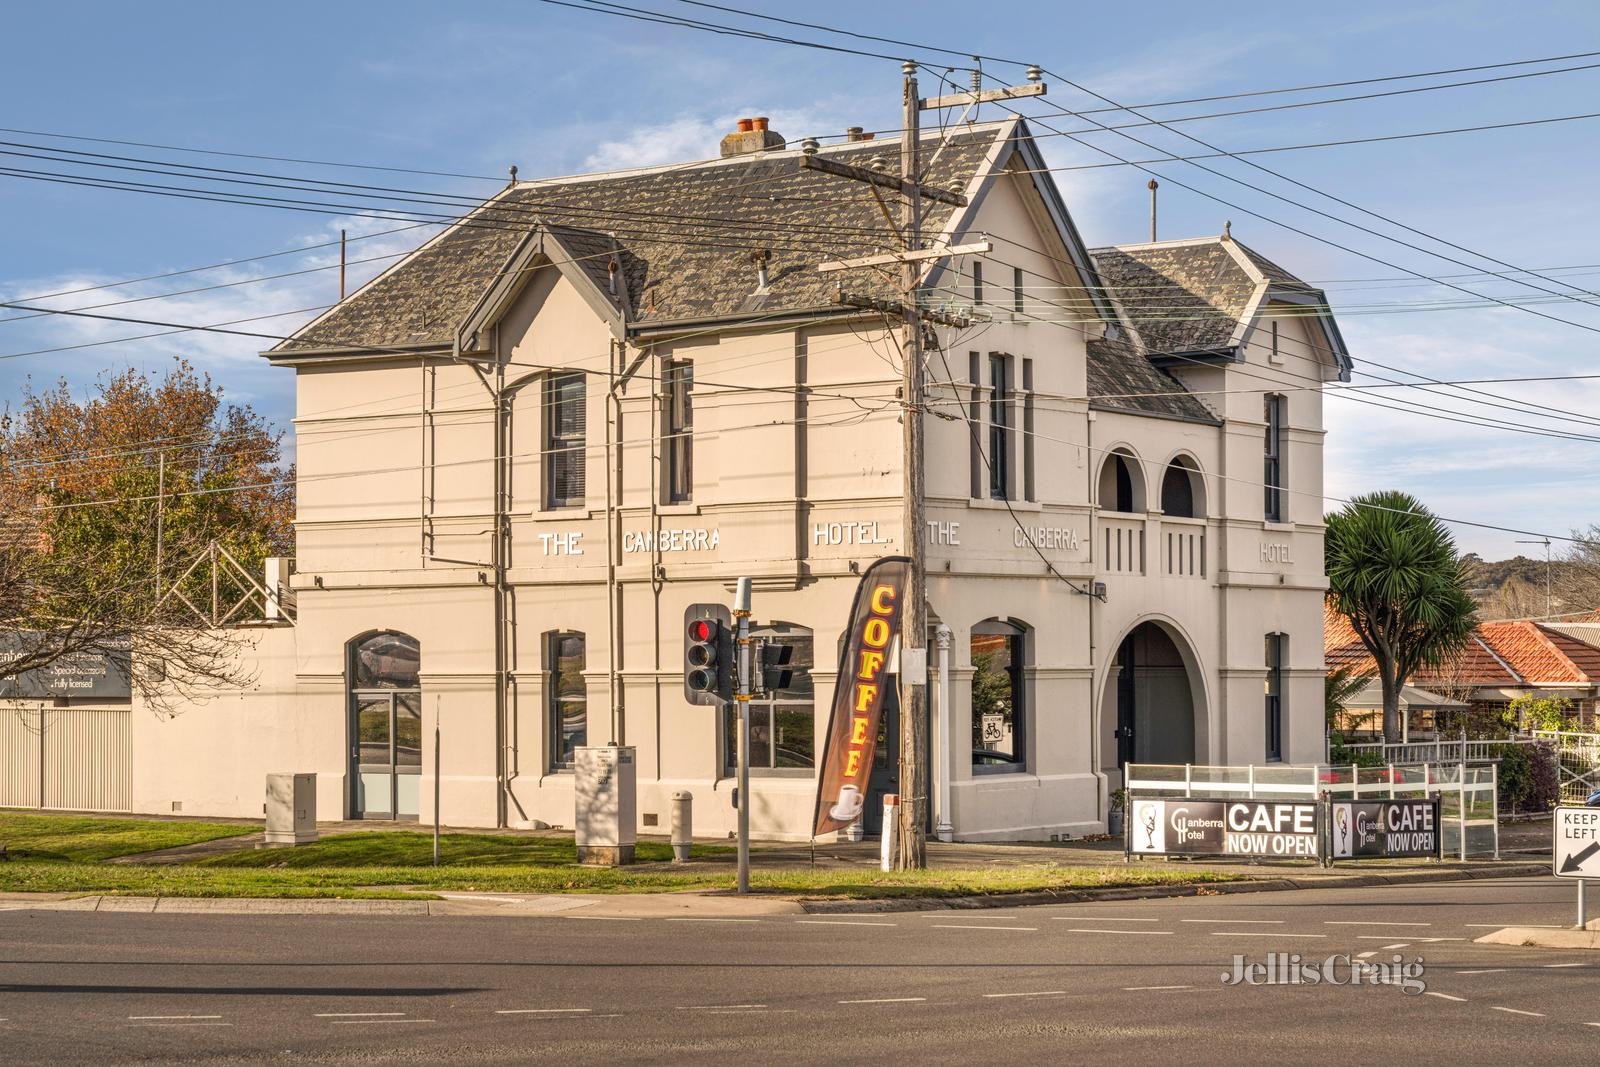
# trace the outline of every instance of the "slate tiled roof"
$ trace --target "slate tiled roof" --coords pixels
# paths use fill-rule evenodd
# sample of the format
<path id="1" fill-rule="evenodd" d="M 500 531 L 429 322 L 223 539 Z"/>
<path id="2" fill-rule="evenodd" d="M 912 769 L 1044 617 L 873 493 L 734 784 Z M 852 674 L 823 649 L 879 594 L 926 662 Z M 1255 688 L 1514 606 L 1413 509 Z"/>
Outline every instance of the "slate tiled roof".
<path id="1" fill-rule="evenodd" d="M 1212 350 L 1229 345 L 1258 290 L 1267 282 L 1312 291 L 1306 284 L 1271 261 L 1233 239 L 1214 239 L 1094 249 L 1091 254 L 1101 277 L 1129 323 L 1137 330 L 1151 353 L 1169 354 Z M 1238 262 L 1228 245 L 1240 251 L 1266 279 L 1264 283 Z"/>
<path id="2" fill-rule="evenodd" d="M 564 245 L 590 249 L 586 267 L 604 286 L 608 262 L 619 244 L 631 322 L 646 323 L 748 313 L 835 307 L 839 278 L 814 269 L 823 260 L 888 250 L 895 241 L 870 191 L 856 181 L 801 169 L 797 150 L 621 173 L 520 183 L 502 192 L 463 224 L 452 227 L 274 351 L 287 352 L 332 348 L 449 343 L 454 329 L 505 265 L 532 224 L 562 226 Z M 949 138 L 924 182 L 963 192 L 997 138 L 1012 128 L 1010 122 L 978 126 Z M 827 157 L 865 167 L 880 157 L 889 168 L 898 167 L 898 145 L 873 142 L 822 149 Z M 850 279 L 853 289 L 887 299 L 897 294 L 876 272 L 856 272 Z M 939 234 L 956 210 L 949 205 L 924 199 L 924 233 Z M 770 251 L 768 292 L 759 295 L 752 252 Z"/>
<path id="3" fill-rule="evenodd" d="M 1214 423 L 1218 421 L 1209 409 L 1190 393 L 1170 374 L 1156 367 L 1130 343 L 1124 340 L 1100 339 L 1087 342 L 1087 381 L 1091 407 L 1102 410 L 1159 415 Z"/>

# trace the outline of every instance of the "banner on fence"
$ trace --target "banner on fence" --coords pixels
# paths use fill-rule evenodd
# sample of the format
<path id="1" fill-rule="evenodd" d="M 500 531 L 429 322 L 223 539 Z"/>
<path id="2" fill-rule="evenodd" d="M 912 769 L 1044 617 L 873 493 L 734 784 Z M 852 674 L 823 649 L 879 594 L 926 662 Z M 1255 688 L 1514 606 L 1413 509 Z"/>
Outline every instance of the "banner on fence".
<path id="1" fill-rule="evenodd" d="M 1330 853 L 1332 858 L 1375 858 L 1436 857 L 1442 850 L 1439 800 L 1408 799 L 1363 801 L 1336 800 L 1330 801 Z"/>
<path id="2" fill-rule="evenodd" d="M 1136 854 L 1177 855 L 1201 855 L 1317 858 L 1319 854 L 1318 804 L 1311 802 L 1187 799 L 1135 799 L 1132 804 L 1127 851 Z"/>

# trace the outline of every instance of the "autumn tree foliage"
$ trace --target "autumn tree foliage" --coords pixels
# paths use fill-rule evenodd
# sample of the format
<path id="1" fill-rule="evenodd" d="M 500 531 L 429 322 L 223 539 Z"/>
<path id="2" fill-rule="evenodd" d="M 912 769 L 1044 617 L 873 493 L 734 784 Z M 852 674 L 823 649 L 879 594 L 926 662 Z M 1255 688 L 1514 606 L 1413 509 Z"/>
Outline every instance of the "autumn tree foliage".
<path id="1" fill-rule="evenodd" d="M 12 677 L 84 653 L 107 654 L 132 644 L 132 682 L 147 699 L 169 703 L 201 689 L 239 682 L 236 648 L 227 634 L 207 629 L 176 593 L 209 600 L 210 572 L 184 574 L 213 541 L 256 574 L 266 556 L 290 553 L 292 542 L 293 474 L 282 462 L 281 435 L 247 405 L 224 404 L 222 389 L 181 359 L 159 377 L 134 369 L 103 375 L 86 397 L 76 396 L 64 380 L 44 389 L 26 388 L 18 404 L 0 419 L 0 633 L 28 634 L 20 655 L 0 665 L 0 678 Z"/>

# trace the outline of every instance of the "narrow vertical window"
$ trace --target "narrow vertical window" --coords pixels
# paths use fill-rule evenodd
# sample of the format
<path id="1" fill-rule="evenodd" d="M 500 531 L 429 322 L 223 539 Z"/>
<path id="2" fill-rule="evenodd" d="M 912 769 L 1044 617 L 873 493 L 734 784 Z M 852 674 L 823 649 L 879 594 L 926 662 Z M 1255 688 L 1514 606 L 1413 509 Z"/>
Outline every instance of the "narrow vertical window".
<path id="1" fill-rule="evenodd" d="M 1284 478 L 1284 436 L 1286 409 L 1286 398 L 1280 395 L 1266 395 L 1264 400 L 1265 437 L 1264 448 L 1264 517 L 1266 522 L 1284 522 L 1286 517 Z"/>
<path id="2" fill-rule="evenodd" d="M 1281 361 L 1280 340 L 1280 331 L 1278 321 L 1274 320 L 1271 323 L 1271 347 L 1270 356 L 1272 361 L 1277 362 Z"/>
<path id="3" fill-rule="evenodd" d="M 554 632 L 546 635 L 545 680 L 550 762 L 551 770 L 570 769 L 574 766 L 576 748 L 587 745 L 587 693 L 584 675 L 586 664 L 586 639 L 583 633 Z"/>
<path id="4" fill-rule="evenodd" d="M 585 437 L 586 431 L 585 376 L 580 373 L 554 375 L 546 379 L 544 387 L 545 409 L 545 426 L 543 456 L 545 479 L 544 506 L 548 509 L 582 506 L 586 499 L 586 464 Z"/>
<path id="5" fill-rule="evenodd" d="M 1266 665 L 1265 692 L 1265 758 L 1269 763 L 1283 760 L 1283 678 L 1286 635 L 1278 633 L 1265 635 L 1265 661 Z"/>
<path id="6" fill-rule="evenodd" d="M 1011 409 L 1009 356 L 991 353 L 989 358 L 990 370 L 990 418 L 988 458 L 990 479 L 990 498 L 998 500 L 1011 499 Z"/>
<path id="7" fill-rule="evenodd" d="M 983 419 L 980 367 L 981 355 L 977 352 L 969 352 L 969 380 L 971 387 L 968 416 L 970 449 L 970 496 L 974 499 L 981 498 L 985 482 L 984 461 L 981 448 Z"/>
<path id="8" fill-rule="evenodd" d="M 1024 311 L 1024 273 L 1021 267 L 1014 267 L 1013 310 L 1019 317 Z"/>
<path id="9" fill-rule="evenodd" d="M 970 653 L 973 670 L 971 694 L 972 722 L 972 765 L 975 772 L 1025 771 L 1027 758 L 1025 669 L 1026 665 L 1026 633 L 1014 624 L 990 620 L 974 626 L 970 640 Z"/>
<path id="10" fill-rule="evenodd" d="M 984 300 L 983 266 L 982 261 L 974 261 L 972 270 L 973 290 L 973 299 L 974 305 L 982 305 Z"/>
<path id="11" fill-rule="evenodd" d="M 1033 384 L 1033 359 L 1023 358 L 1022 364 L 1023 414 L 1022 439 L 1023 463 L 1023 499 L 1030 502 L 1037 500 L 1036 490 L 1034 433 L 1035 427 Z"/>
<path id="12" fill-rule="evenodd" d="M 664 401 L 663 435 L 664 495 L 665 503 L 682 503 L 693 499 L 693 411 L 692 407 L 693 365 L 690 361 L 667 362 L 663 367 Z"/>

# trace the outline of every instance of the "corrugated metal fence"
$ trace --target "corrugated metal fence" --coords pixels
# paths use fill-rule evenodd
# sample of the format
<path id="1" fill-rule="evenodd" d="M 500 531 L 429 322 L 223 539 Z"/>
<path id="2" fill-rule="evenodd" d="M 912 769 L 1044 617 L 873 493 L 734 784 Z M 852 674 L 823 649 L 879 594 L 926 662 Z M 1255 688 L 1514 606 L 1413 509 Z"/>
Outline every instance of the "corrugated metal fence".
<path id="1" fill-rule="evenodd" d="M 15 706 L 0 708 L 0 807 L 116 812 L 129 810 L 129 743 L 131 712 L 125 708 L 64 708 Z"/>

